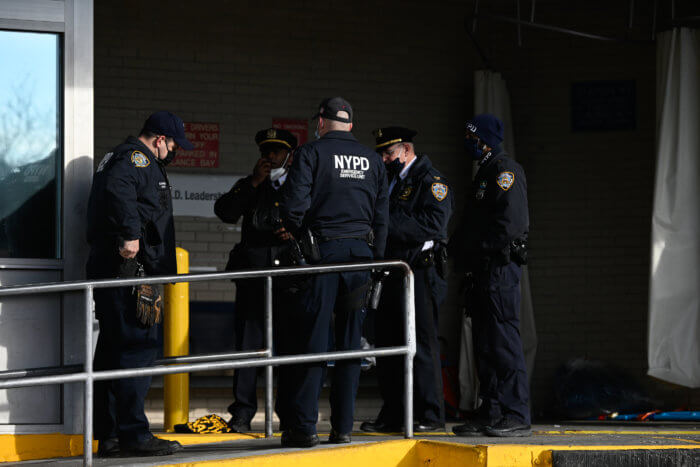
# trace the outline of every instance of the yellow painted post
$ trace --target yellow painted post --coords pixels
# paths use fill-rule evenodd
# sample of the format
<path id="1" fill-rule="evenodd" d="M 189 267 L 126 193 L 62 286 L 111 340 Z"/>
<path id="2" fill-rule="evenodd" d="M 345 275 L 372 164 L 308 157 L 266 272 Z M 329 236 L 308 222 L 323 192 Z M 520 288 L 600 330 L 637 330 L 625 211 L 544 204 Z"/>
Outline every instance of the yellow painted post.
<path id="1" fill-rule="evenodd" d="M 164 357 L 189 355 L 189 283 L 178 283 L 176 284 L 166 284 L 165 289 L 164 344 Z M 164 375 L 164 427 L 167 432 L 174 432 L 174 425 L 188 422 L 189 410 L 189 373 Z M 189 255 L 187 250 L 177 247 L 176 252 L 178 274 L 185 274 L 189 272 Z"/>

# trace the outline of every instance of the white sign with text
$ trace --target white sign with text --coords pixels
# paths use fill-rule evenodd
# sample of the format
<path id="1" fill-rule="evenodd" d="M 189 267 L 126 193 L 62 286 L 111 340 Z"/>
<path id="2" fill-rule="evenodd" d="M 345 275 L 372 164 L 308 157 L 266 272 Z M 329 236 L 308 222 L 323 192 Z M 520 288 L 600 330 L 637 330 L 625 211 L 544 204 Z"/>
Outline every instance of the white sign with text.
<path id="1" fill-rule="evenodd" d="M 168 175 L 172 190 L 173 210 L 174 216 L 216 217 L 214 213 L 214 203 L 221 196 L 229 191 L 235 183 L 246 175 L 217 175 L 172 173 Z"/>

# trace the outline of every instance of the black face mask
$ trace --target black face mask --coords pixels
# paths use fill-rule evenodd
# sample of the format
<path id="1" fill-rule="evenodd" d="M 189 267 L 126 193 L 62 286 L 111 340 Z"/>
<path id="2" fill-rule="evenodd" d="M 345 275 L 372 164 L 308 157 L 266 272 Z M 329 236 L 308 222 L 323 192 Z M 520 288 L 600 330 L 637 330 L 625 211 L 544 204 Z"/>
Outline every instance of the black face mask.
<path id="1" fill-rule="evenodd" d="M 175 159 L 176 155 L 176 151 L 174 149 L 173 151 L 169 151 L 164 159 L 157 158 L 158 163 L 162 165 L 162 166 L 166 166 L 168 165 Z"/>
<path id="2" fill-rule="evenodd" d="M 405 162 L 401 162 L 400 159 L 401 158 L 397 158 L 392 161 L 387 164 L 386 163 L 386 167 L 387 173 L 391 176 L 395 176 L 399 174 L 403 169 L 405 165 Z"/>

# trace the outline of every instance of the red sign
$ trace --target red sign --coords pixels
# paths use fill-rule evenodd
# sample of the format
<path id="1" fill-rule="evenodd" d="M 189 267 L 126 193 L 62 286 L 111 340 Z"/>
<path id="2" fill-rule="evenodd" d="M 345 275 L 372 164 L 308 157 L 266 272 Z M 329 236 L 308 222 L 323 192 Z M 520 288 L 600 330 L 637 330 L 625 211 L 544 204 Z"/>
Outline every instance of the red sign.
<path id="1" fill-rule="evenodd" d="M 177 156 L 170 166 L 175 167 L 202 168 L 216 168 L 219 164 L 219 139 L 220 131 L 218 123 L 188 123 L 184 123 L 186 136 L 189 141 L 194 145 L 194 149 L 189 151 L 181 149 L 177 150 Z"/>
<path id="2" fill-rule="evenodd" d="M 297 139 L 299 146 L 305 143 L 308 137 L 308 120 L 302 119 L 273 118 L 272 127 L 286 130 L 292 133 Z"/>

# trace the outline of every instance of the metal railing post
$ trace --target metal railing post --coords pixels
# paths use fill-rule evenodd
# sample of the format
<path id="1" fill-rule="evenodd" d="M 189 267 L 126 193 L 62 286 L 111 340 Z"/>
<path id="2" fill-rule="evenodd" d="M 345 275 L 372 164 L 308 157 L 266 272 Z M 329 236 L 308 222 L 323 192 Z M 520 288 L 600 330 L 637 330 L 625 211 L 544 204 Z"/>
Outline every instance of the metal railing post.
<path id="1" fill-rule="evenodd" d="M 404 284 L 405 324 L 405 338 L 408 351 L 405 356 L 404 362 L 405 382 L 404 404 L 405 424 L 405 438 L 413 438 L 413 361 L 416 351 L 415 307 L 414 294 L 414 276 L 412 270 L 408 269 L 405 271 Z"/>
<path id="2" fill-rule="evenodd" d="M 268 357 L 272 357 L 273 343 L 273 319 L 272 315 L 273 301 L 272 278 L 271 275 L 266 277 L 265 300 L 265 346 L 268 353 Z M 272 420 L 273 380 L 273 366 L 268 364 L 265 368 L 265 435 L 267 438 L 272 437 L 273 433 L 272 428 Z"/>
<path id="3" fill-rule="evenodd" d="M 94 397 L 93 390 L 93 287 L 90 285 L 85 288 L 85 353 L 84 372 L 87 374 L 84 382 L 84 428 L 83 432 L 84 440 L 84 466 L 91 467 L 93 459 L 92 453 L 93 443 L 93 401 Z"/>

